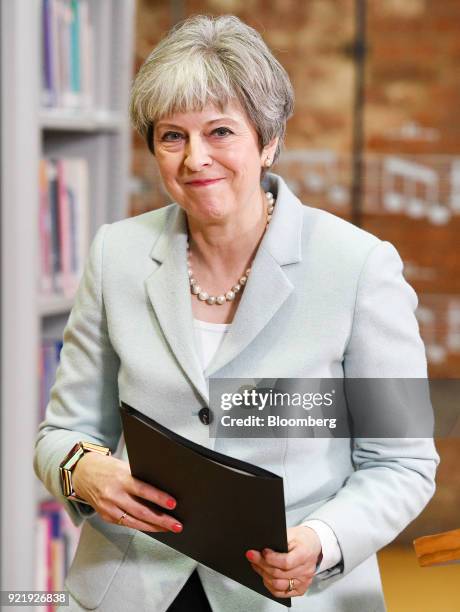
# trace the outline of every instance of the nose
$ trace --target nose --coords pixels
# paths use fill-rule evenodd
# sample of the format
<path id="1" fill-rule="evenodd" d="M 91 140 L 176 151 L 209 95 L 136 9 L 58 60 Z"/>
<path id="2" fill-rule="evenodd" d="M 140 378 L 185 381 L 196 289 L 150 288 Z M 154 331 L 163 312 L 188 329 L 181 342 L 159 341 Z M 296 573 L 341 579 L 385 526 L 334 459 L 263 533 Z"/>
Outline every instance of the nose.
<path id="1" fill-rule="evenodd" d="M 184 164 L 190 171 L 197 172 L 203 168 L 212 164 L 212 160 L 206 143 L 199 137 L 194 138 L 190 136 L 186 145 L 185 152 Z"/>

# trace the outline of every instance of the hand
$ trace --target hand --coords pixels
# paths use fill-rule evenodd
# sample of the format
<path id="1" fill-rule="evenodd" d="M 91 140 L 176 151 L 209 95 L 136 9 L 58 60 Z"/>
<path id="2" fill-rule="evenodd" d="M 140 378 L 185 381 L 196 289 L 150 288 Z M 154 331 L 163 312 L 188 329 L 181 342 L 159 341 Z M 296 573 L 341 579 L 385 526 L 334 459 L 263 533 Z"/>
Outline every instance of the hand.
<path id="1" fill-rule="evenodd" d="M 316 570 L 316 566 L 322 556 L 321 550 L 321 543 L 318 536 L 314 530 L 304 525 L 287 529 L 288 553 L 278 553 L 266 548 L 261 552 L 253 550 L 247 551 L 246 555 L 253 568 L 262 578 L 264 584 L 273 595 L 280 598 L 286 598 L 304 595 L 311 584 Z M 287 592 L 290 577 L 293 581 L 293 590 Z"/>
<path id="2" fill-rule="evenodd" d="M 176 505 L 176 501 L 168 494 L 142 481 L 132 477 L 128 463 L 111 456 L 107 456 L 93 452 L 87 452 L 78 462 L 72 474 L 72 482 L 76 495 L 90 504 L 106 522 L 119 524 L 120 517 L 126 512 L 122 525 L 128 527 L 144 531 L 181 533 L 183 527 L 176 519 L 168 514 L 151 509 L 140 500 L 148 500 L 164 508 L 173 509 Z"/>

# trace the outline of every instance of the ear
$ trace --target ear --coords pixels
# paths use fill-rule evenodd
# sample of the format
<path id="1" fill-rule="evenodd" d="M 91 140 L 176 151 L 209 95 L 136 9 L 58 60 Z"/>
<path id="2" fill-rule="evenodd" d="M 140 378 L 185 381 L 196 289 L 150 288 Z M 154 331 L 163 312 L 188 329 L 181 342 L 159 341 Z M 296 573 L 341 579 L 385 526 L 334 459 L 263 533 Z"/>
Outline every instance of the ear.
<path id="1" fill-rule="evenodd" d="M 279 140 L 279 137 L 275 137 L 274 139 L 263 148 L 261 155 L 261 163 L 263 167 L 270 167 L 273 162 L 274 157 Z"/>

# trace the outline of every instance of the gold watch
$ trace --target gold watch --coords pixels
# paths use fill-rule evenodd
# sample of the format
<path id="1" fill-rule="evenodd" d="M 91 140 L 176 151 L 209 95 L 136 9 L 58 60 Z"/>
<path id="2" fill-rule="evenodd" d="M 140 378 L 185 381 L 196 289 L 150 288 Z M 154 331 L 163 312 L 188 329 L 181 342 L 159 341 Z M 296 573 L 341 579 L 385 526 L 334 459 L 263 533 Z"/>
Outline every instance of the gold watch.
<path id="1" fill-rule="evenodd" d="M 73 447 L 61 463 L 59 467 L 62 491 L 65 497 L 71 500 L 90 505 L 88 502 L 78 497 L 75 493 L 72 482 L 72 472 L 75 468 L 79 460 L 88 452 L 97 452 L 104 455 L 111 455 L 111 451 L 110 448 L 88 442 L 78 441 Z"/>

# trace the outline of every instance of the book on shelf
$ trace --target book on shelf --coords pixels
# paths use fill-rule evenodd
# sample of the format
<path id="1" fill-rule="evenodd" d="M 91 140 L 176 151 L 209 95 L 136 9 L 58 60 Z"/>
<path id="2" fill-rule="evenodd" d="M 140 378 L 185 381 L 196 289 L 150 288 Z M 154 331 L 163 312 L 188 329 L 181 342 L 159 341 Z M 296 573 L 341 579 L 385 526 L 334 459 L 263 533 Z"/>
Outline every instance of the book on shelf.
<path id="1" fill-rule="evenodd" d="M 93 27 L 88 0 L 42 0 L 42 106 L 48 107 L 88 109 L 93 107 L 94 103 L 93 45 L 94 41 Z"/>
<path id="2" fill-rule="evenodd" d="M 61 159 L 41 159 L 39 170 L 40 207 L 39 214 L 40 274 L 40 295 L 45 296 L 59 295 L 67 298 L 73 296 L 81 276 L 89 245 L 88 163 L 85 159 L 75 158 Z"/>
<path id="3" fill-rule="evenodd" d="M 44 421 L 46 409 L 50 396 L 50 392 L 56 378 L 56 374 L 59 363 L 61 349 L 63 344 L 62 339 L 42 339 L 39 357 L 39 371 L 40 391 L 39 422 Z"/>
<path id="4" fill-rule="evenodd" d="M 74 526 L 64 509 L 56 500 L 51 499 L 42 502 L 39 506 L 35 534 L 36 556 L 35 590 L 44 591 L 60 591 L 65 590 L 64 581 L 75 553 L 81 528 Z M 43 612 L 54 612 L 55 608 L 51 603 L 38 608 Z"/>

